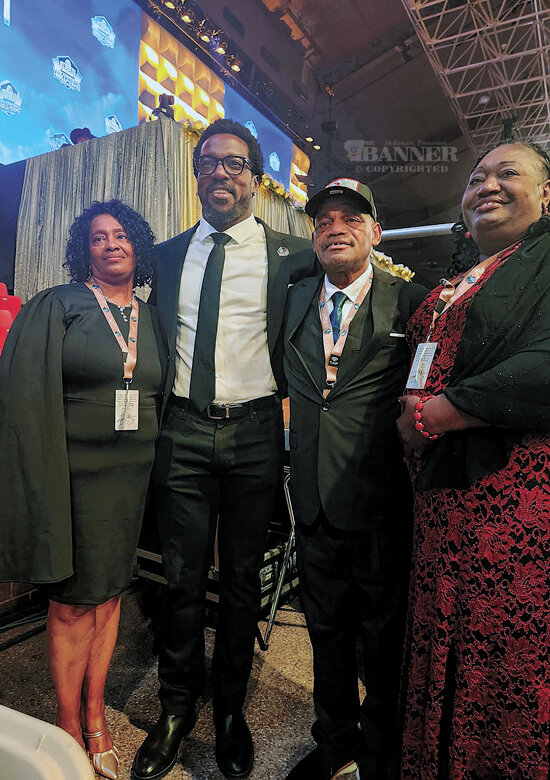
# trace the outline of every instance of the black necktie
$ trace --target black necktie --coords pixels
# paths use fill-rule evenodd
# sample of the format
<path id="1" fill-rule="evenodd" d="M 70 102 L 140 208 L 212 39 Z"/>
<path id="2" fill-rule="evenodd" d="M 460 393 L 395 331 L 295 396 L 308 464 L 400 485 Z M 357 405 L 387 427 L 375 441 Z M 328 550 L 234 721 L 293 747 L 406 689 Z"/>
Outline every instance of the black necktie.
<path id="1" fill-rule="evenodd" d="M 334 344 L 338 340 L 342 321 L 343 306 L 348 297 L 344 292 L 336 292 L 330 297 L 333 304 L 333 309 L 330 315 L 330 320 L 332 325 Z"/>
<path id="2" fill-rule="evenodd" d="M 190 385 L 190 399 L 197 408 L 202 411 L 212 402 L 215 396 L 215 347 L 218 324 L 220 293 L 225 256 L 225 246 L 231 238 L 227 233 L 211 233 L 214 245 L 209 255 L 204 273 L 201 291 Z"/>

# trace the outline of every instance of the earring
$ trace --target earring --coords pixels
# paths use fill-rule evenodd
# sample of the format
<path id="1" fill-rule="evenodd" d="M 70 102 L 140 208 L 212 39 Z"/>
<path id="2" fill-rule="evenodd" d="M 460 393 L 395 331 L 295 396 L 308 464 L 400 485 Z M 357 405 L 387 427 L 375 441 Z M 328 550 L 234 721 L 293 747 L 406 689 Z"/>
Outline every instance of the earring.
<path id="1" fill-rule="evenodd" d="M 471 234 L 470 231 L 466 231 L 464 235 L 465 239 L 467 239 L 471 238 Z"/>
<path id="2" fill-rule="evenodd" d="M 549 210 L 548 204 L 542 203 L 541 206 L 541 212 L 542 216 L 545 216 L 549 214 L 550 213 Z"/>

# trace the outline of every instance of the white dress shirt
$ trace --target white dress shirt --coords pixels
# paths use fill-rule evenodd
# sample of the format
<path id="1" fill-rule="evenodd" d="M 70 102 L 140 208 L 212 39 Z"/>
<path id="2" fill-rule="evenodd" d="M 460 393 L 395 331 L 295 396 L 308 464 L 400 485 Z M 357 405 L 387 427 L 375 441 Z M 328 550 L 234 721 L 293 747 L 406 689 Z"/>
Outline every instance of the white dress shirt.
<path id="1" fill-rule="evenodd" d="M 225 260 L 223 272 L 215 353 L 216 387 L 215 403 L 236 403 L 274 394 L 277 388 L 270 361 L 267 338 L 267 290 L 268 268 L 265 232 L 252 216 L 225 231 L 232 239 L 225 245 Z M 176 372 L 174 391 L 177 396 L 189 397 L 192 361 L 197 325 L 202 282 L 208 257 L 213 246 L 211 234 L 217 231 L 202 218 L 190 242 L 183 267 L 180 283 L 176 343 Z"/>
<path id="2" fill-rule="evenodd" d="M 365 270 L 356 280 L 346 287 L 341 289 L 332 284 L 328 279 L 326 273 L 324 283 L 329 317 L 335 307 L 332 300 L 333 293 L 342 292 L 346 294 L 347 298 L 342 307 L 342 323 L 344 322 L 352 306 L 358 297 L 371 272 L 371 264 L 370 260 Z"/>

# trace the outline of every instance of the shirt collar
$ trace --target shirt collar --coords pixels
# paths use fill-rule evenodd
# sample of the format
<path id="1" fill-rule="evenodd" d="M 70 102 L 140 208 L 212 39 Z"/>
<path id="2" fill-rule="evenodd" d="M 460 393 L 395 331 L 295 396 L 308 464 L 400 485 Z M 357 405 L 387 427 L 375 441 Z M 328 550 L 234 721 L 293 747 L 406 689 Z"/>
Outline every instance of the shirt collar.
<path id="1" fill-rule="evenodd" d="M 247 218 L 224 231 L 226 233 L 238 244 L 242 243 L 251 238 L 257 235 L 258 229 L 258 225 L 253 214 Z M 201 218 L 196 233 L 197 239 L 203 242 L 214 232 L 219 232 L 202 217 Z"/>
<path id="2" fill-rule="evenodd" d="M 326 300 L 329 300 L 335 292 L 344 292 L 351 301 L 355 302 L 368 278 L 369 274 L 371 271 L 371 262 L 369 261 L 365 271 L 353 282 L 345 288 L 341 290 L 330 282 L 326 274 L 325 275 L 325 282 Z"/>

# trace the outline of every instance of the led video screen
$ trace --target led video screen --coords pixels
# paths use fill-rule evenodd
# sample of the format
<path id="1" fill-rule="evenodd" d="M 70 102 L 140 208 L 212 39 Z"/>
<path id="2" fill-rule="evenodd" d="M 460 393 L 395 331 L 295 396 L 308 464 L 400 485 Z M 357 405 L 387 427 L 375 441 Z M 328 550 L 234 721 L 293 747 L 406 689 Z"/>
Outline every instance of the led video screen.
<path id="1" fill-rule="evenodd" d="M 0 163 L 7 164 L 52 150 L 69 143 L 71 129 L 87 127 L 97 137 L 136 125 L 141 10 L 132 0 L 0 0 Z"/>
<path id="2" fill-rule="evenodd" d="M 292 154 L 292 141 L 270 121 L 233 89 L 226 84 L 224 102 L 225 116 L 239 122 L 248 127 L 258 140 L 260 144 L 264 158 L 264 170 L 274 179 L 283 183 L 285 189 L 289 190 Z"/>

